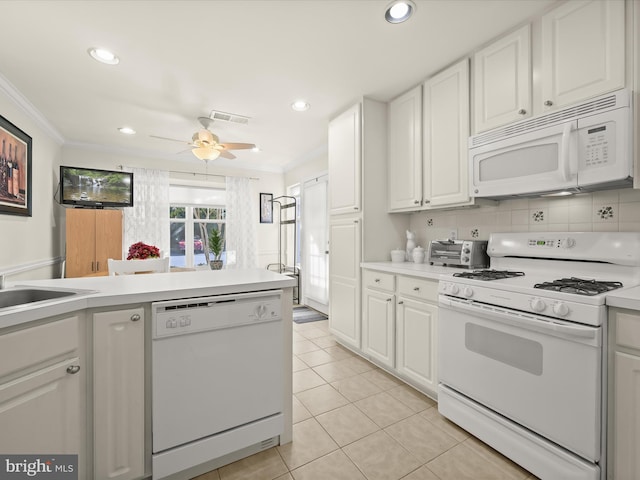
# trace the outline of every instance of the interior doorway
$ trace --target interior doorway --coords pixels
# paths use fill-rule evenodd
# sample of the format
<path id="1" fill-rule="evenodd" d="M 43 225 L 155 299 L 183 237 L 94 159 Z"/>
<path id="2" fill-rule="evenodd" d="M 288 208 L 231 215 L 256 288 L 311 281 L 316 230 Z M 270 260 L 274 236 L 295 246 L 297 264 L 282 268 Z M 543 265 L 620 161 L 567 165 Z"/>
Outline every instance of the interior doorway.
<path id="1" fill-rule="evenodd" d="M 305 181 L 302 186 L 301 213 L 302 253 L 303 303 L 323 313 L 328 314 L 328 258 L 329 252 L 328 247 L 329 243 L 328 232 L 328 176 L 327 174 Z"/>

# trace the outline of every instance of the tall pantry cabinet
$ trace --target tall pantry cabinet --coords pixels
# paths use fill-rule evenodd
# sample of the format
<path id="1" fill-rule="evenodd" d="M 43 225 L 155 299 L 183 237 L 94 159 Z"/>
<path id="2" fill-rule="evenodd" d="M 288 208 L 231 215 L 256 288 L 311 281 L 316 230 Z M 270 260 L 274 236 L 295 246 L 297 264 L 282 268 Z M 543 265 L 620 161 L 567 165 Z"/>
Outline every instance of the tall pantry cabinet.
<path id="1" fill-rule="evenodd" d="M 409 218 L 402 216 L 395 217 L 387 213 L 386 200 L 387 105 L 364 97 L 360 102 L 337 116 L 329 124 L 328 139 L 329 195 L 330 221 L 329 276 L 329 324 L 331 332 L 344 344 L 357 349 L 361 348 L 361 279 L 360 262 L 389 260 L 389 251 L 403 245 Z"/>
<path id="2" fill-rule="evenodd" d="M 76 277 L 108 275 L 107 258 L 122 259 L 122 210 L 94 209 L 67 209 L 66 214 L 66 277 Z"/>

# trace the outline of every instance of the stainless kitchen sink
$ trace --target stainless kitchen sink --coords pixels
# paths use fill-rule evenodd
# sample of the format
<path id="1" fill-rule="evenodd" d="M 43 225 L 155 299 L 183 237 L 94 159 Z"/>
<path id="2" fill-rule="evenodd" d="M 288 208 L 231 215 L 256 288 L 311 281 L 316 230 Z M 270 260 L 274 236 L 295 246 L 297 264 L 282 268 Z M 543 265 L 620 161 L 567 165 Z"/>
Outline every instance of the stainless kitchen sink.
<path id="1" fill-rule="evenodd" d="M 65 297 L 77 295 L 81 293 L 91 293 L 88 291 L 39 288 L 24 288 L 11 288 L 4 290 L 0 290 L 0 309 L 10 307 L 18 306 L 37 302 L 41 302 L 54 300 Z"/>

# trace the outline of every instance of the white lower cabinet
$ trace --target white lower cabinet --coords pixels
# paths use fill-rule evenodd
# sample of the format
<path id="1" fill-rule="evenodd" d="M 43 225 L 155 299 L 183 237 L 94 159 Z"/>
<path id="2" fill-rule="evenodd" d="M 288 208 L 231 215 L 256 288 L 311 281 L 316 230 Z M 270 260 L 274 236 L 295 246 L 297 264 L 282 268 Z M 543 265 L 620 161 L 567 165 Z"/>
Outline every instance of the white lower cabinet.
<path id="1" fill-rule="evenodd" d="M 0 335 L 0 350 L 3 360 L 0 366 L 0 451 L 4 454 L 29 454 L 38 455 L 61 454 L 78 454 L 79 479 L 84 477 L 84 447 L 85 443 L 84 400 L 84 357 L 80 345 L 81 332 L 83 327 L 79 316 L 72 316 Z"/>
<path id="2" fill-rule="evenodd" d="M 640 312 L 635 311 L 611 308 L 609 318 L 609 375 L 608 456 L 608 471 L 607 478 L 611 480 L 634 480 L 640 478 L 640 458 L 637 454 L 640 450 Z"/>
<path id="3" fill-rule="evenodd" d="M 363 295 L 363 353 L 371 360 L 414 386 L 435 396 L 437 389 L 436 362 L 437 294 L 438 281 L 364 269 L 363 274 L 363 283 L 365 287 Z"/>
<path id="4" fill-rule="evenodd" d="M 144 358 L 144 308 L 135 308 L 131 309 L 93 313 L 93 395 L 94 447 L 94 479 L 108 479 L 131 480 L 143 477 L 145 473 L 145 400 L 144 395 L 145 381 Z"/>
<path id="5" fill-rule="evenodd" d="M 423 301 L 418 301 L 399 296 L 397 312 L 397 361 L 396 368 L 402 376 L 410 379 L 414 382 L 423 386 L 434 392 L 437 390 L 436 367 L 435 355 L 437 342 L 435 336 L 435 332 L 438 307 Z"/>
<path id="6" fill-rule="evenodd" d="M 361 248 L 361 228 L 360 219 L 356 217 L 332 218 L 330 224 L 330 235 L 329 280 L 330 302 L 329 327 L 331 332 L 343 342 L 353 348 L 360 349 L 361 338 L 360 319 L 360 268 L 359 263 Z"/>

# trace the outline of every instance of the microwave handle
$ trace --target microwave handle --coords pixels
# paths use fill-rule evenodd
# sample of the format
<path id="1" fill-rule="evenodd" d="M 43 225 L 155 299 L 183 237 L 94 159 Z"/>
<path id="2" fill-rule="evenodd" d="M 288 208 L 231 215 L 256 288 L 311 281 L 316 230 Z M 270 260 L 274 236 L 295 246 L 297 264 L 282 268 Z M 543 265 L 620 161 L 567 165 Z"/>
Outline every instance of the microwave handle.
<path id="1" fill-rule="evenodd" d="M 573 122 L 567 122 L 564 126 L 561 140 L 560 165 L 564 181 L 566 182 L 570 180 L 570 145 L 571 133 L 573 125 Z"/>

